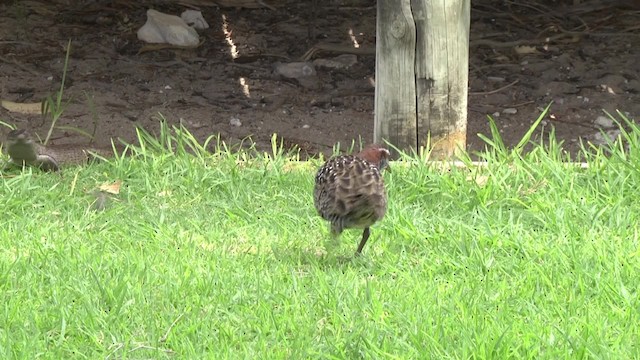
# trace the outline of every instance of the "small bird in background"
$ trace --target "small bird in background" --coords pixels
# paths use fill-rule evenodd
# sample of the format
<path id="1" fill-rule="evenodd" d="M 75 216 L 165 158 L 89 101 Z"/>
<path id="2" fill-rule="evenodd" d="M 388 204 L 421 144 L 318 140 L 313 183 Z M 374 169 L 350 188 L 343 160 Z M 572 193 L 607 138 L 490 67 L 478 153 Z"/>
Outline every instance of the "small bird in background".
<path id="1" fill-rule="evenodd" d="M 314 205 L 319 214 L 326 220 L 330 221 L 332 238 L 336 239 L 345 228 L 364 228 L 362 238 L 356 252 L 356 256 L 360 254 L 370 235 L 370 226 L 385 216 L 387 205 L 387 199 L 382 172 L 387 167 L 390 154 L 389 150 L 377 144 L 373 144 L 366 147 L 356 155 L 344 155 L 331 158 L 319 169 L 315 178 L 314 197 Z"/>

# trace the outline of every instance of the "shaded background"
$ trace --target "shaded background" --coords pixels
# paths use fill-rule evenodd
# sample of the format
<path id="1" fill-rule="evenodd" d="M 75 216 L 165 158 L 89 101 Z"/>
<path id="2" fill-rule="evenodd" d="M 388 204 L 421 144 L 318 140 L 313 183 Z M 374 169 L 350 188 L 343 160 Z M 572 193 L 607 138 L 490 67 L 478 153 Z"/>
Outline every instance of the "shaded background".
<path id="1" fill-rule="evenodd" d="M 0 99 L 18 102 L 37 102 L 58 90 L 63 71 L 66 43 L 73 40 L 64 97 L 70 102 L 58 124 L 76 127 L 91 133 L 96 125 L 96 143 L 107 144 L 112 136 L 134 141 L 136 126 L 158 130 L 159 112 L 172 124 L 181 124 L 202 140 L 213 134 L 234 145 L 250 136 L 260 149 L 268 149 L 273 132 L 281 137 L 286 147 L 300 147 L 302 156 L 329 153 L 336 142 L 347 145 L 356 140 L 371 141 L 373 129 L 375 55 L 358 55 L 354 66 L 334 69 L 317 66 L 318 80 L 310 84 L 284 78 L 274 72 L 274 64 L 299 61 L 317 43 L 371 48 L 375 46 L 375 0 L 315 1 L 266 1 L 272 8 L 246 8 L 261 5 L 254 0 L 226 1 L 239 6 L 225 8 L 206 0 L 164 1 L 1 1 L 0 6 Z M 553 128 L 567 150 L 575 153 L 581 140 L 602 141 L 598 134 L 611 124 L 597 120 L 603 109 L 613 113 L 618 109 L 635 119 L 640 113 L 640 5 L 634 1 L 510 1 L 472 1 L 469 86 L 468 151 L 482 150 L 483 145 L 476 133 L 488 133 L 487 115 L 493 115 L 507 144 L 515 144 L 549 102 L 555 101 L 541 131 Z M 200 9 L 211 28 L 199 32 L 203 44 L 195 49 L 148 47 L 137 39 L 136 32 L 145 22 L 148 8 L 176 15 L 189 8 Z M 0 120 L 44 135 L 48 126 L 41 116 L 21 114 L 0 109 Z M 83 143 L 89 140 L 69 130 L 55 132 L 53 143 Z M 337 57 L 341 52 L 319 50 L 310 57 L 310 61 Z M 232 60 L 229 46 L 234 45 L 240 56 Z"/>

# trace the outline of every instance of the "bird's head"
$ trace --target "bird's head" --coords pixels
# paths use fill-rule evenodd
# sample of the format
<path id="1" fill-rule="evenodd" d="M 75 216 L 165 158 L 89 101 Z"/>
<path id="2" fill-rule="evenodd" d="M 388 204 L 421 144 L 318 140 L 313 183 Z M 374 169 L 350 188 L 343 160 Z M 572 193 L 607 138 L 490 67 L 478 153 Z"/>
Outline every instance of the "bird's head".
<path id="1" fill-rule="evenodd" d="M 386 168 L 390 170 L 389 165 L 390 151 L 378 144 L 370 144 L 363 149 L 357 156 L 376 166 L 381 172 Z"/>
<path id="2" fill-rule="evenodd" d="M 33 142 L 32 138 L 30 134 L 27 130 L 23 129 L 17 129 L 10 131 L 7 135 L 7 141 L 14 143 L 31 143 Z"/>

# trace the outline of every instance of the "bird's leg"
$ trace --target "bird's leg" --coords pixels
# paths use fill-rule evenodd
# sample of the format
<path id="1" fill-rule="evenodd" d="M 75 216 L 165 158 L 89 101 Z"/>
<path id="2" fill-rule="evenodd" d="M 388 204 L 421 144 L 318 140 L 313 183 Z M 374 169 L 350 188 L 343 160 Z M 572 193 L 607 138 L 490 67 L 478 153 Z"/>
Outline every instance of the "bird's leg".
<path id="1" fill-rule="evenodd" d="M 343 221 L 339 220 L 337 221 L 333 221 L 330 225 L 330 230 L 331 236 L 333 239 L 337 239 L 341 234 L 344 229 Z"/>
<path id="2" fill-rule="evenodd" d="M 357 255 L 361 254 L 362 249 L 363 249 L 370 235 L 370 228 L 368 227 L 366 227 L 363 232 L 362 238 L 360 243 L 357 249 L 356 254 Z"/>
<path id="3" fill-rule="evenodd" d="M 330 227 L 330 240 L 325 242 L 325 248 L 328 250 L 332 249 L 338 246 L 339 244 L 339 238 L 341 234 L 342 230 L 339 226 L 340 225 L 334 224 L 332 223 Z"/>

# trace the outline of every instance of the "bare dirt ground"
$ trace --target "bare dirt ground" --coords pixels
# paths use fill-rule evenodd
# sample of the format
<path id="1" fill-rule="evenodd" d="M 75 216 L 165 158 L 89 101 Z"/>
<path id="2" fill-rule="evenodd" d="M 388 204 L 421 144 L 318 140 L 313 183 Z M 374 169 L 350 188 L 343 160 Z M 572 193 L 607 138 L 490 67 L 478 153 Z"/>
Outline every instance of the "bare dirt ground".
<path id="1" fill-rule="evenodd" d="M 96 142 L 106 144 L 111 137 L 134 141 L 136 125 L 156 130 L 160 112 L 173 126 L 181 123 L 201 140 L 218 132 L 225 141 L 236 144 L 250 135 L 259 148 L 268 148 L 273 132 L 284 138 L 286 146 L 299 145 L 304 154 L 329 153 L 334 143 L 350 144 L 353 139 L 371 140 L 373 129 L 375 56 L 359 54 L 357 64 L 339 70 L 317 67 L 319 82 L 314 89 L 274 74 L 274 64 L 298 61 L 314 44 L 321 43 L 375 47 L 375 0 L 320 1 L 314 15 L 310 1 L 284 1 L 272 9 L 200 7 L 211 28 L 199 32 L 203 43 L 196 49 L 148 49 L 136 36 L 137 29 L 144 24 L 148 7 L 177 16 L 187 8 L 174 2 L 148 1 L 0 1 L 0 99 L 18 102 L 37 102 L 59 90 L 67 41 L 73 40 L 64 95 L 69 103 L 59 124 L 80 128 L 91 133 L 96 122 Z M 554 129 L 569 151 L 575 151 L 580 140 L 593 140 L 603 125 L 594 122 L 604 109 L 612 113 L 619 110 L 636 120 L 640 114 L 640 5 L 635 1 L 587 1 L 575 6 L 572 1 L 484 1 L 472 1 L 469 89 L 468 151 L 480 150 L 484 146 L 477 133 L 489 133 L 487 115 L 494 116 L 508 146 L 517 142 L 549 101 L 555 101 L 543 127 Z M 0 109 L 0 120 L 45 135 L 48 124 L 38 115 L 27 115 Z M 53 143 L 80 143 L 88 140 L 71 131 L 56 131 Z M 317 52 L 312 59 L 331 58 L 341 53 Z M 237 48 L 239 58 L 231 59 L 229 38 Z"/>

